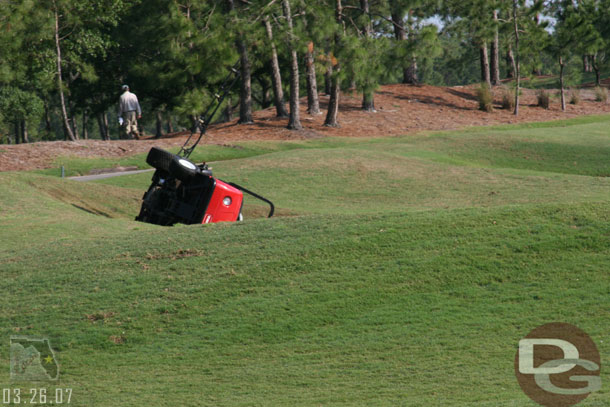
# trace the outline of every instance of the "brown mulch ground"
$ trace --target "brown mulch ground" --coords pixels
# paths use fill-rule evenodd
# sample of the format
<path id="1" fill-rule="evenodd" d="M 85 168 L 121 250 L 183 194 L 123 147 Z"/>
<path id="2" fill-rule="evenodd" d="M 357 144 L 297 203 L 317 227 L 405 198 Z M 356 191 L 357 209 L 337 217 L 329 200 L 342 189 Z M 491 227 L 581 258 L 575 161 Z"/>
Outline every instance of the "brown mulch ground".
<path id="1" fill-rule="evenodd" d="M 500 88 L 494 91 L 496 98 L 496 109 L 493 113 L 479 112 L 475 94 L 476 86 L 458 87 L 436 87 L 425 85 L 418 86 L 395 84 L 381 87 L 375 96 L 376 113 L 363 112 L 360 108 L 360 96 L 342 94 L 339 118 L 340 128 L 323 127 L 324 115 L 310 116 L 305 111 L 305 106 L 302 100 L 301 121 L 305 129 L 301 131 L 292 131 L 285 128 L 287 120 L 274 118 L 275 110 L 271 108 L 254 113 L 255 123 L 248 125 L 237 125 L 235 120 L 229 123 L 211 126 L 207 132 L 205 143 L 224 144 L 228 142 L 247 140 L 283 140 L 306 139 L 328 136 L 357 137 L 375 137 L 411 134 L 425 130 L 448 130 L 475 126 L 555 120 L 584 115 L 610 113 L 610 104 L 594 102 L 594 91 L 587 89 L 581 91 L 582 104 L 568 105 L 566 112 L 561 112 L 559 98 L 553 98 L 550 110 L 545 110 L 536 106 L 535 90 L 523 90 L 519 117 L 500 108 L 501 93 Z M 182 145 L 187 135 L 179 135 L 175 137 L 156 140 L 119 140 L 115 141 L 85 140 L 73 142 L 41 142 L 18 145 L 0 145 L 0 171 L 37 169 L 50 167 L 54 159 L 61 156 L 98 157 L 120 157 L 146 152 L 153 146 L 165 147 Z M 328 97 L 321 96 L 321 108 L 325 110 Z"/>

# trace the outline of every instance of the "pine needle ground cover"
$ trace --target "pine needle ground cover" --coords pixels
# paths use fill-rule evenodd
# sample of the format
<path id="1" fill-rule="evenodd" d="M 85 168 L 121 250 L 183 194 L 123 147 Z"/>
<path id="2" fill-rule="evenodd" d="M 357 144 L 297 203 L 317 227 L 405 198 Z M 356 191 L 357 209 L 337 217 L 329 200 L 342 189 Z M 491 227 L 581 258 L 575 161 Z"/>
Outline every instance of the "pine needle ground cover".
<path id="1" fill-rule="evenodd" d="M 164 228 L 132 221 L 151 174 L 121 177 L 87 184 L 34 173 L 0 173 L 0 260 L 2 275 L 0 363 L 6 374 L 0 377 L 4 389 L 16 386 L 8 381 L 10 335 L 48 336 L 60 362 L 60 388 L 73 388 L 71 405 L 86 406 L 201 406 L 304 405 L 515 406 L 534 405 L 521 391 L 512 369 L 518 341 L 536 326 L 553 321 L 569 322 L 585 330 L 595 341 L 605 363 L 609 359 L 608 322 L 610 303 L 610 180 L 608 118 L 371 140 L 317 140 L 270 147 L 258 154 L 213 163 L 216 176 L 246 185 L 274 200 L 281 216 L 266 220 L 253 202 L 243 223 Z M 610 401 L 607 370 L 602 366 L 602 390 L 590 396 L 582 406 L 606 406 Z"/>

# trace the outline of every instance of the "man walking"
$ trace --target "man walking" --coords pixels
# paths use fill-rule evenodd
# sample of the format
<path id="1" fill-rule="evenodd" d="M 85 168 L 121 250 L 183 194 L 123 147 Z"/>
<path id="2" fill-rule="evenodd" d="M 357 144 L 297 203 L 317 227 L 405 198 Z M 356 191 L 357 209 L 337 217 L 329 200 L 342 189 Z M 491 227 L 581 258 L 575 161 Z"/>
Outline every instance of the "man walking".
<path id="1" fill-rule="evenodd" d="M 132 138 L 139 139 L 138 126 L 137 119 L 141 119 L 141 110 L 137 96 L 129 91 L 129 85 L 123 85 L 122 88 L 123 93 L 120 98 L 118 117 L 124 133 L 128 139 Z"/>

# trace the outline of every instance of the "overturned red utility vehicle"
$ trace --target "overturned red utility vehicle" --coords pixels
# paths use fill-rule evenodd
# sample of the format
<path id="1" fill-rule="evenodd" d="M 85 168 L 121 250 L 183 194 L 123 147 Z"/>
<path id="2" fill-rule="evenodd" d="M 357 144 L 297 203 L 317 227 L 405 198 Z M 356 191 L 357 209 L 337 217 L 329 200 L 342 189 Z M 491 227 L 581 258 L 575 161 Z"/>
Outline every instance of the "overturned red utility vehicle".
<path id="1" fill-rule="evenodd" d="M 187 159 L 203 137 L 210 121 L 235 83 L 239 75 L 235 65 L 225 79 L 220 92 L 199 119 L 199 138 L 190 146 L 192 135 L 187 139 L 177 155 L 156 147 L 150 149 L 146 162 L 156 169 L 150 186 L 144 195 L 140 212 L 135 220 L 169 227 L 177 223 L 196 224 L 242 220 L 243 199 L 245 193 L 265 202 L 270 206 L 268 217 L 273 216 L 274 206 L 271 201 L 237 184 L 214 178 L 206 162 L 198 165 Z"/>
<path id="2" fill-rule="evenodd" d="M 201 224 L 226 221 L 239 221 L 243 219 L 242 211 L 244 192 L 267 203 L 270 207 L 268 217 L 273 216 L 274 206 L 271 201 L 239 185 L 214 178 L 211 171 L 205 163 L 197 165 L 181 155 L 177 155 L 154 146 L 149 152 L 147 158 L 147 163 L 156 169 L 152 179 L 152 184 L 144 195 L 141 210 L 136 220 L 159 225 L 168 226 L 178 223 L 189 224 Z"/>

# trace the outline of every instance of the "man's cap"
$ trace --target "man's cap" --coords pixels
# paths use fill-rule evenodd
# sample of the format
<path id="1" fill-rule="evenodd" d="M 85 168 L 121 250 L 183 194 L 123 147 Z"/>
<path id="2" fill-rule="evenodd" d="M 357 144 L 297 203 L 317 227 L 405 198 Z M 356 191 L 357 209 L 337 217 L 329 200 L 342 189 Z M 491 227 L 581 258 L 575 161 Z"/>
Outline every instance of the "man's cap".
<path id="1" fill-rule="evenodd" d="M 128 90 L 129 88 L 129 86 L 125 84 L 123 85 L 122 85 L 121 89 L 124 90 Z"/>

